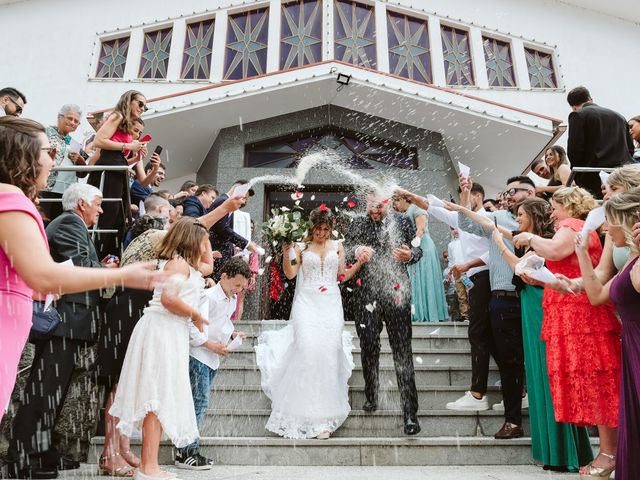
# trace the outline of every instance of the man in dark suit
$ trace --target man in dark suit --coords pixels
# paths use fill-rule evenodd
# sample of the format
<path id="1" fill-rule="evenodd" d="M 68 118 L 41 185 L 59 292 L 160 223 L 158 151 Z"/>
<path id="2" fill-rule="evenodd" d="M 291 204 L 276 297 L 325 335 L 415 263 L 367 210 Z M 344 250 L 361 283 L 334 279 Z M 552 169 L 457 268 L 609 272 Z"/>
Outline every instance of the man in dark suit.
<path id="1" fill-rule="evenodd" d="M 618 167 L 624 164 L 633 162 L 634 147 L 626 120 L 615 111 L 596 105 L 593 101 L 587 87 L 580 86 L 571 90 L 567 96 L 567 100 L 573 111 L 568 117 L 569 131 L 567 154 L 573 167 Z M 579 173 L 574 176 L 576 184 L 588 190 L 601 199 L 601 183 L 597 173 Z"/>
<path id="2" fill-rule="evenodd" d="M 423 254 L 420 247 L 410 247 L 416 233 L 408 217 L 388 210 L 389 199 L 384 199 L 372 191 L 367 196 L 367 214 L 356 218 L 349 226 L 346 236 L 347 253 L 365 263 L 356 276 L 349 301 L 358 336 L 360 341 L 366 400 L 363 409 L 368 412 L 376 411 L 377 407 L 379 383 L 378 376 L 380 348 L 380 334 L 385 323 L 389 336 L 404 415 L 404 432 L 409 435 L 420 433 L 420 427 L 417 416 L 418 402 L 412 354 L 411 291 L 406 265 L 417 262 Z"/>
<path id="3" fill-rule="evenodd" d="M 247 239 L 236 233 L 233 228 L 234 213 L 228 213 L 210 228 L 210 239 L 213 250 L 220 252 L 222 258 L 216 258 L 214 262 L 214 279 L 219 281 L 219 274 L 217 273 L 223 263 L 234 255 L 234 246 L 243 250 L 247 249 L 252 252 L 257 252 L 258 248 L 256 244 L 249 239 Z M 234 190 L 241 185 L 245 185 L 249 182 L 246 180 L 236 180 L 228 192 L 217 197 L 209 207 L 209 211 L 213 211 L 234 195 Z M 244 201 L 242 206 L 246 205 L 248 198 L 254 195 L 253 189 L 249 189 L 244 196 Z"/>
<path id="4" fill-rule="evenodd" d="M 186 197 L 183 201 L 183 215 L 195 218 L 198 218 L 206 214 L 210 206 L 216 199 L 217 195 L 217 191 L 213 185 L 208 184 L 204 184 L 199 186 L 194 195 Z"/>
<path id="5" fill-rule="evenodd" d="M 30 339 L 35 345 L 35 354 L 31 370 L 24 392 L 24 400 L 15 417 L 11 433 L 9 454 L 13 463 L 9 473 L 20 478 L 56 478 L 58 469 L 77 468 L 79 464 L 62 458 L 54 446 L 52 437 L 58 416 L 62 408 L 79 353 L 91 342 L 95 341 L 97 330 L 99 291 L 91 291 L 82 293 L 63 295 L 55 305 L 62 318 L 62 322 L 50 337 Z M 118 258 L 110 256 L 100 261 L 88 230 L 96 223 L 101 212 L 102 193 L 91 185 L 78 183 L 71 186 L 63 193 L 62 202 L 65 211 L 48 225 L 46 231 L 51 255 L 57 263 L 71 259 L 75 266 L 117 268 Z"/>

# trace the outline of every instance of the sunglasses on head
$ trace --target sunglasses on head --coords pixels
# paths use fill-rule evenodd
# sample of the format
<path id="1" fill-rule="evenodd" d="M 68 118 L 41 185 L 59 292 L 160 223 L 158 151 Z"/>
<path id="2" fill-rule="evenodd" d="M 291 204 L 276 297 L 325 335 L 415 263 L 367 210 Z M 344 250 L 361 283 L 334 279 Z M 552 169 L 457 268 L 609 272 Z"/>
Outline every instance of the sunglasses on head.
<path id="1" fill-rule="evenodd" d="M 52 146 L 48 147 L 42 147 L 41 150 L 43 151 L 47 151 L 47 152 L 53 161 L 54 160 L 56 159 L 57 149 L 55 146 Z"/>

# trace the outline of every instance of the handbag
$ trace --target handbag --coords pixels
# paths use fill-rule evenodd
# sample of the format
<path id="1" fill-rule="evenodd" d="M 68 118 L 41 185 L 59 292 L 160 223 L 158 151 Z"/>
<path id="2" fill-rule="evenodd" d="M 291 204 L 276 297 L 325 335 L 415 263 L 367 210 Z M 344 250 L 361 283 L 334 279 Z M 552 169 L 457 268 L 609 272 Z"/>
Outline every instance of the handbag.
<path id="1" fill-rule="evenodd" d="M 62 321 L 62 319 L 58 311 L 52 306 L 45 310 L 44 309 L 44 302 L 33 301 L 33 309 L 31 334 L 39 339 L 46 338 L 52 334 L 55 331 Z"/>

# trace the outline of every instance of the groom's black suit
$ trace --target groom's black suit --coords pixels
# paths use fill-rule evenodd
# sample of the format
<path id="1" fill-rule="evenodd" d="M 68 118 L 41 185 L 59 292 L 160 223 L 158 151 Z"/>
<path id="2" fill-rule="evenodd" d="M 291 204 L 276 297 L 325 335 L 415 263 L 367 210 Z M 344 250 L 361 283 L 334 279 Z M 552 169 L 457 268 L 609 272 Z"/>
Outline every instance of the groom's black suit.
<path id="1" fill-rule="evenodd" d="M 378 374 L 380 347 L 380 334 L 385 323 L 393 356 L 405 421 L 409 420 L 417 422 L 418 403 L 411 344 L 412 335 L 411 316 L 411 291 L 406 264 L 393 259 L 391 253 L 394 248 L 406 244 L 413 254 L 409 263 L 417 262 L 422 256 L 422 249 L 410 247 L 412 240 L 415 236 L 415 230 L 407 216 L 391 212 L 382 221 L 376 222 L 367 215 L 355 218 L 349 226 L 346 238 L 347 256 L 353 258 L 357 246 L 368 246 L 375 250 L 374 254 L 355 276 L 350 285 L 352 289 L 348 302 L 360 341 L 366 399 L 369 404 L 375 408 L 377 404 L 379 383 Z"/>

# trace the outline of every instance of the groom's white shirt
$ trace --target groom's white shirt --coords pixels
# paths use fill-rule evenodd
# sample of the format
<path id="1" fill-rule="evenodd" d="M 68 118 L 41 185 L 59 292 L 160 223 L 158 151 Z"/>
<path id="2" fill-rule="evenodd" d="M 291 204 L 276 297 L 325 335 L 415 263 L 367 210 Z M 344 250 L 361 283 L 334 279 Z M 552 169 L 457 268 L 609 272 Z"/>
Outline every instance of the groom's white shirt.
<path id="1" fill-rule="evenodd" d="M 190 344 L 190 356 L 205 364 L 214 370 L 218 369 L 220 362 L 220 356 L 202 345 L 207 341 L 211 340 L 218 343 L 228 344 L 234 330 L 234 326 L 231 317 L 235 311 L 237 302 L 237 296 L 227 297 L 219 282 L 215 286 L 205 290 L 204 295 L 206 300 L 202 306 L 201 311 L 205 306 L 207 310 L 200 313 L 207 316 L 209 323 L 203 327 L 204 332 L 200 332 L 192 323 L 189 324 Z"/>

